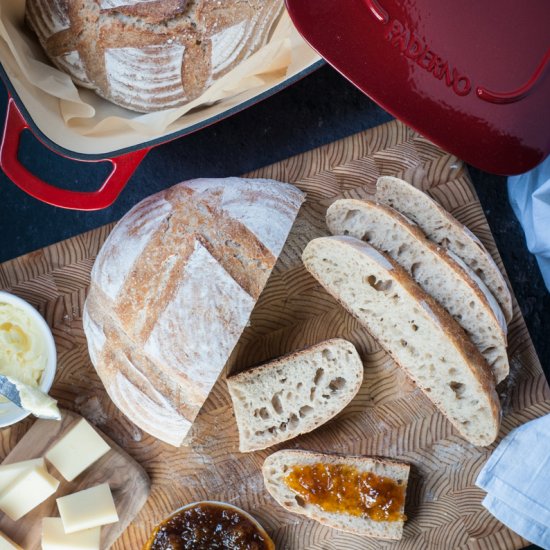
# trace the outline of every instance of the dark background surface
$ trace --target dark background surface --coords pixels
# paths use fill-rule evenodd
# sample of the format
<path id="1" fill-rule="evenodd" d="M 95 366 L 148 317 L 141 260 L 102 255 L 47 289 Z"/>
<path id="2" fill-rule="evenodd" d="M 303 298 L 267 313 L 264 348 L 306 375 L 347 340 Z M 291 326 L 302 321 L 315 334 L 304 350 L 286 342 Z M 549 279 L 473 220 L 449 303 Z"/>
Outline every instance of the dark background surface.
<path id="1" fill-rule="evenodd" d="M 324 67 L 291 87 L 235 116 L 194 134 L 155 148 L 145 159 L 113 206 L 100 212 L 80 212 L 57 209 L 39 202 L 22 192 L 0 172 L 0 263 L 7 260 L 119 219 L 135 204 L 148 195 L 184 180 L 199 177 L 222 177 L 242 174 L 388 121 L 391 117 L 329 67 Z M 505 178 L 488 174 L 472 168 L 470 172 L 540 359 L 548 378 L 550 373 L 550 296 L 545 287 L 535 259 L 527 250 L 522 230 L 508 203 Z M 93 165 L 81 164 L 63 159 L 49 152 L 27 132 L 23 140 L 19 156 L 24 165 L 50 183 L 75 190 L 90 191 L 96 189 L 109 171 L 109 164 Z M 7 94 L 0 85 L 0 122 L 3 126 Z"/>

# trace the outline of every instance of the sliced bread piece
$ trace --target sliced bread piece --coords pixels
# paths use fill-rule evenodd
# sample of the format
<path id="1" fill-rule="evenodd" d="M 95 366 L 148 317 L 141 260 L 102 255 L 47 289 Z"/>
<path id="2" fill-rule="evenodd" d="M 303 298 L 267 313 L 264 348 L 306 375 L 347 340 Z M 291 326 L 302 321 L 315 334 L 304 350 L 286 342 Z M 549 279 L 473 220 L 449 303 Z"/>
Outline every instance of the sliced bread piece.
<path id="1" fill-rule="evenodd" d="M 312 240 L 304 250 L 302 258 L 308 271 L 362 323 L 450 421 L 462 436 L 473 444 L 485 446 L 491 444 L 497 436 L 500 420 L 500 404 L 496 393 L 493 375 L 486 361 L 464 332 L 446 311 L 430 296 L 421 289 L 395 261 L 363 241 L 350 237 L 326 237 Z"/>
<path id="2" fill-rule="evenodd" d="M 401 540 L 405 518 L 404 513 L 405 497 L 410 465 L 386 459 L 318 453 L 298 450 L 284 450 L 275 453 L 266 458 L 262 470 L 266 489 L 281 506 L 290 511 L 310 518 L 333 528 L 375 538 L 394 540 Z M 325 510 L 328 506 L 322 507 L 309 501 L 303 490 L 301 495 L 287 484 L 289 474 L 292 475 L 293 468 L 312 467 L 317 465 L 332 467 L 343 467 L 344 473 L 350 467 L 358 470 L 359 474 L 373 474 L 393 481 L 397 487 L 397 494 L 403 498 L 394 504 L 399 506 L 398 518 L 393 521 L 383 521 L 371 519 L 367 514 L 355 515 L 348 513 Z M 348 473 L 347 479 L 334 481 L 333 486 L 335 491 L 351 478 Z M 361 502 L 357 502 L 354 507 L 361 508 Z M 332 487 L 322 484 L 329 492 Z M 365 488 L 359 485 L 361 492 L 365 493 Z M 343 494 L 350 495 L 350 489 Z M 385 503 L 378 502 L 379 507 Z"/>
<path id="3" fill-rule="evenodd" d="M 363 364 L 353 344 L 343 339 L 331 339 L 290 354 L 227 379 L 228 388 L 232 399 L 239 433 L 241 452 L 260 450 L 313 430 L 328 421 L 344 408 L 358 392 L 363 378 Z"/>
<path id="4" fill-rule="evenodd" d="M 499 302 L 507 322 L 510 322 L 513 316 L 512 298 L 504 277 L 490 254 L 478 238 L 465 226 L 458 221 L 440 205 L 425 193 L 403 180 L 389 176 L 383 176 L 377 181 L 376 197 L 378 201 L 394 208 L 416 223 L 429 238 L 438 244 L 448 249 L 461 258 L 481 279 Z"/>
<path id="5" fill-rule="evenodd" d="M 327 225 L 334 235 L 349 235 L 366 241 L 388 254 L 404 268 L 420 286 L 451 314 L 464 329 L 487 360 L 493 370 L 497 383 L 504 379 L 510 372 L 506 347 L 506 323 L 499 305 L 487 288 L 464 263 L 460 264 L 445 251 L 427 238 L 418 227 L 394 209 L 384 205 L 365 200 L 343 199 L 332 204 L 327 213 Z"/>

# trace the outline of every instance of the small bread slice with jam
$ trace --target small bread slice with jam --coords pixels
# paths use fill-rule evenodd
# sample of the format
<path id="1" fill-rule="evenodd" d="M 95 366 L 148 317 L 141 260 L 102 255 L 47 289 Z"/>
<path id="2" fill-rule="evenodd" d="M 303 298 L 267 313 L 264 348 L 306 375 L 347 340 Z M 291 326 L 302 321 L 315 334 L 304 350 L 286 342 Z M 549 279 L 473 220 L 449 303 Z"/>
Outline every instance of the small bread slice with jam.
<path id="1" fill-rule="evenodd" d="M 387 459 L 319 453 L 299 450 L 282 450 L 271 455 L 264 461 L 263 474 L 265 487 L 278 504 L 291 512 L 302 515 L 333 528 L 369 537 L 392 540 L 401 540 L 404 523 L 406 519 L 404 511 L 410 465 Z"/>

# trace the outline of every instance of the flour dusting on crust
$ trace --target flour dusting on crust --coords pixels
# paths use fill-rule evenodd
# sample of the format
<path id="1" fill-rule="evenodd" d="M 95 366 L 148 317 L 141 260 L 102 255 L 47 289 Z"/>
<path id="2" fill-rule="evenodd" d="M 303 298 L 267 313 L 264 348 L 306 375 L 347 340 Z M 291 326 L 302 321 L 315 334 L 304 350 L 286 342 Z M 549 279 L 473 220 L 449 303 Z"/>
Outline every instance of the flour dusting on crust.
<path id="1" fill-rule="evenodd" d="M 115 227 L 100 251 L 93 268 L 91 285 L 84 309 L 83 324 L 93 364 L 115 405 L 141 429 L 175 446 L 181 445 L 247 324 L 254 306 L 276 261 L 276 256 L 267 249 L 281 251 L 303 199 L 303 193 L 290 185 L 268 180 L 248 180 L 232 178 L 224 180 L 204 180 L 179 184 L 144 200 L 130 211 Z M 263 229 L 262 224 L 276 228 Z"/>
<path id="2" fill-rule="evenodd" d="M 222 71 L 229 67 L 239 55 L 241 42 L 245 39 L 246 34 L 247 22 L 242 20 L 242 22 L 227 29 L 221 31 L 212 36 L 212 70 L 214 74 Z"/>
<path id="3" fill-rule="evenodd" d="M 185 47 L 178 44 L 151 46 L 140 48 L 113 48 L 105 51 L 105 62 L 107 75 L 110 85 L 110 91 L 114 98 L 124 99 L 129 98 L 137 105 L 145 106 L 161 102 L 166 107 L 177 106 L 185 97 L 181 88 L 181 70 Z M 158 86 L 161 81 L 163 86 Z"/>
<path id="4" fill-rule="evenodd" d="M 236 178 L 226 178 L 222 185 L 214 180 L 199 179 L 191 183 L 190 187 L 203 197 L 212 197 L 223 211 L 232 218 L 238 220 L 263 242 L 274 256 L 279 255 L 295 218 L 296 213 L 304 199 L 304 194 L 287 184 L 259 179 L 244 180 Z M 255 199 L 261 194 L 261 201 Z"/>
<path id="5" fill-rule="evenodd" d="M 196 240 L 194 250 L 188 261 L 172 300 L 163 311 L 145 345 L 145 351 L 151 358 L 166 365 L 175 376 L 181 373 L 184 383 L 191 379 L 205 400 L 225 364 L 240 335 L 242 329 L 246 324 L 255 302 L 227 273 L 203 246 Z"/>
<path id="6" fill-rule="evenodd" d="M 88 85 L 92 84 L 91 83 L 87 75 L 80 55 L 78 51 L 73 51 L 65 54 L 57 58 L 58 63 L 63 67 L 73 74 L 76 79 L 81 83 Z"/>
<path id="7" fill-rule="evenodd" d="M 169 214 L 172 207 L 168 202 L 154 196 L 146 199 L 126 215 L 112 232 L 104 245 L 104 249 L 110 249 L 110 254 L 99 254 L 92 271 L 92 279 L 112 300 L 116 298 L 135 262 L 147 245 L 152 234 L 154 234 Z M 125 260 L 117 263 L 111 261 L 110 256 L 123 256 Z M 144 211 L 148 211 L 148 215 L 144 216 Z"/>
<path id="8" fill-rule="evenodd" d="M 120 7 L 133 6 L 140 4 L 144 4 L 151 3 L 158 0 L 101 0 L 100 5 L 101 9 L 108 9 Z"/>

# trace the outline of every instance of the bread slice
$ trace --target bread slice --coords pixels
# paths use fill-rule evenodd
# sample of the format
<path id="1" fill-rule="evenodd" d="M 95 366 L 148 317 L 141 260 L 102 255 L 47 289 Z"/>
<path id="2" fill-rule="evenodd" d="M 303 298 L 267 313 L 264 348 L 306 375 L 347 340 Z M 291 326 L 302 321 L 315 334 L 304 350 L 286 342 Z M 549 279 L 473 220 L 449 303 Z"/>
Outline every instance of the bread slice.
<path id="1" fill-rule="evenodd" d="M 416 223 L 431 240 L 455 253 L 475 272 L 486 285 L 498 301 L 507 322 L 511 321 L 513 314 L 512 298 L 504 277 L 490 254 L 481 242 L 467 227 L 462 224 L 428 195 L 405 181 L 391 176 L 383 176 L 377 181 L 376 197 L 378 201 L 394 208 Z"/>
<path id="2" fill-rule="evenodd" d="M 345 199 L 334 202 L 327 212 L 327 224 L 332 233 L 338 235 L 350 235 L 368 242 L 377 248 L 387 253 L 403 267 L 421 287 L 449 312 L 464 329 L 490 364 L 498 383 L 508 375 L 509 367 L 506 345 L 506 323 L 499 305 L 486 287 L 464 263 L 460 264 L 444 250 L 428 240 L 421 230 L 404 216 L 390 207 L 369 201 Z"/>
<path id="3" fill-rule="evenodd" d="M 386 459 L 372 458 L 361 456 L 348 456 L 332 454 L 326 454 L 297 450 L 285 450 L 274 453 L 265 459 L 262 469 L 265 487 L 271 495 L 281 506 L 290 511 L 310 518 L 330 527 L 366 536 L 399 541 L 402 537 L 404 521 L 376 521 L 366 516 L 356 516 L 342 513 L 330 512 L 325 511 L 317 505 L 306 502 L 285 483 L 285 477 L 293 466 L 301 466 L 317 464 L 344 465 L 356 467 L 361 473 L 370 473 L 391 479 L 406 489 L 410 468 L 408 464 Z M 404 505 L 400 513 L 404 515 Z"/>
<path id="4" fill-rule="evenodd" d="M 464 332 L 444 309 L 419 287 L 395 261 L 366 243 L 351 237 L 327 237 L 312 240 L 304 250 L 302 258 L 307 270 L 363 324 L 451 422 L 462 436 L 475 445 L 490 445 L 498 434 L 500 418 L 500 405 L 490 367 Z"/>
<path id="5" fill-rule="evenodd" d="M 239 432 L 241 452 L 260 450 L 313 430 L 328 421 L 344 408 L 358 392 L 363 378 L 363 364 L 353 344 L 343 339 L 331 339 L 228 378 L 227 383 L 232 400 Z"/>

